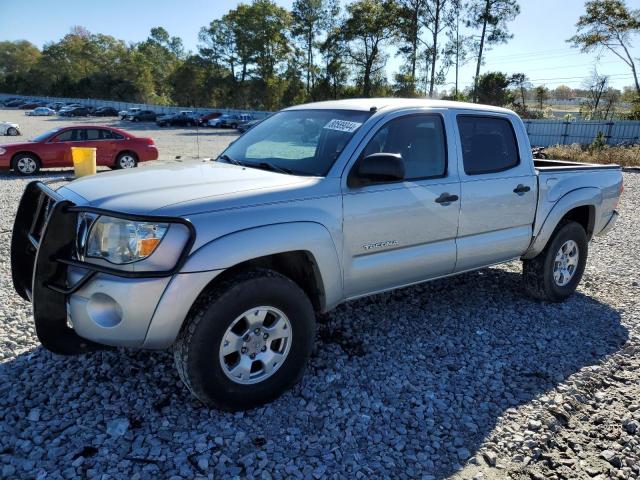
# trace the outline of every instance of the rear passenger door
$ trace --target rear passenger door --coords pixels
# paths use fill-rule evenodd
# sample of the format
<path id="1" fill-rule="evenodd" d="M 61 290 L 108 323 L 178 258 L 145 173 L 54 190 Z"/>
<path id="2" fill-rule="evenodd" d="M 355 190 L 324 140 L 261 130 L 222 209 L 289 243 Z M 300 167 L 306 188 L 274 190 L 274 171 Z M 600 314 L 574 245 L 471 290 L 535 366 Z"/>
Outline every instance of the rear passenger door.
<path id="1" fill-rule="evenodd" d="M 462 271 L 508 260 L 520 256 L 527 248 L 531 240 L 537 195 L 537 180 L 530 157 L 529 143 L 521 129 L 515 130 L 509 117 L 498 114 L 492 115 L 458 114 L 456 120 L 459 142 L 461 196 L 460 217 L 458 234 L 456 271 Z"/>
<path id="2" fill-rule="evenodd" d="M 92 148 L 96 148 L 96 164 L 103 166 L 110 166 L 114 164 L 115 147 L 111 132 L 110 130 L 98 128 L 89 128 L 84 131 L 84 137 L 85 141 L 82 146 Z"/>

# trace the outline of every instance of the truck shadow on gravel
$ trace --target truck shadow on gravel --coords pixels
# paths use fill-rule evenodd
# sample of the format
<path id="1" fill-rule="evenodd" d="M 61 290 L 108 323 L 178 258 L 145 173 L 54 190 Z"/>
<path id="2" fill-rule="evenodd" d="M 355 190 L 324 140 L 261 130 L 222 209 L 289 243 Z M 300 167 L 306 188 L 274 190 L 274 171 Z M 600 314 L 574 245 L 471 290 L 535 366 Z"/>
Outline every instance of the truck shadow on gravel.
<path id="1" fill-rule="evenodd" d="M 296 472 L 327 476 L 419 477 L 426 474 L 439 478 L 455 473 L 491 433 L 498 419 L 508 409 L 522 405 L 550 390 L 581 369 L 601 362 L 624 344 L 628 336 L 617 311 L 580 292 L 562 304 L 546 304 L 526 299 L 520 292 L 520 274 L 496 267 L 344 304 L 319 320 L 318 345 L 303 381 L 272 404 L 247 412 L 234 414 L 205 409 L 180 383 L 169 353 L 118 351 L 68 358 L 52 355 L 39 347 L 0 365 L 0 464 L 9 460 L 22 472 L 24 460 L 42 451 L 36 466 L 49 472 L 67 469 L 73 461 L 78 475 L 115 471 L 119 475 L 166 476 L 178 473 L 186 478 L 200 474 L 260 476 L 262 470 L 287 476 Z M 124 433 L 106 430 L 116 422 L 125 427 Z"/>

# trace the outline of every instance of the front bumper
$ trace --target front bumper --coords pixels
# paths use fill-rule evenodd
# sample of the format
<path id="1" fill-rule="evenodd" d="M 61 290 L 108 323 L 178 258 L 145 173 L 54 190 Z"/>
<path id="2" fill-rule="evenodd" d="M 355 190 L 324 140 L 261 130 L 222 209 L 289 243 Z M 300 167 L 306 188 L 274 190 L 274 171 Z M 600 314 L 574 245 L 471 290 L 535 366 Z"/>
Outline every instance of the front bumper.
<path id="1" fill-rule="evenodd" d="M 87 207 L 78 207 L 40 182 L 32 182 L 27 187 L 20 203 L 14 225 L 11 249 L 12 278 L 17 294 L 32 302 L 36 332 L 41 343 L 49 350 L 63 354 L 76 354 L 101 348 L 101 344 L 136 347 L 143 345 L 157 306 L 173 277 L 182 277 L 187 274 L 177 275 L 195 239 L 194 227 L 184 219 L 163 217 L 146 217 L 145 220 L 159 220 L 186 224 L 191 235 L 176 265 L 168 271 L 123 271 L 74 259 L 74 249 L 78 211 L 89 211 L 125 217 L 136 217 Z M 188 312 L 183 302 L 194 296 L 189 292 L 175 302 Z M 150 342 L 159 345 L 167 341 Z"/>

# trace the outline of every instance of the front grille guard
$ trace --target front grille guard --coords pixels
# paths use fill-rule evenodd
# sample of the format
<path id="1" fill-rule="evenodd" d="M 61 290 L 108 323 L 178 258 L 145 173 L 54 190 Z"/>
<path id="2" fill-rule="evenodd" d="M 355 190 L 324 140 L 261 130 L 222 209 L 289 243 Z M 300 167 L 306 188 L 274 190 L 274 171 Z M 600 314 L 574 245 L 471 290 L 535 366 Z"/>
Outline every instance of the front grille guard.
<path id="1" fill-rule="evenodd" d="M 90 207 L 78 207 L 41 182 L 36 181 L 28 184 L 20 202 L 16 216 L 11 244 L 11 258 L 12 278 L 15 290 L 24 299 L 32 302 L 36 332 L 41 343 L 48 349 L 56 353 L 67 354 L 77 354 L 105 347 L 79 337 L 67 322 L 66 297 L 80 288 L 94 275 L 99 272 L 126 277 L 162 277 L 174 275 L 182 267 L 195 240 L 195 230 L 191 223 L 181 218 L 147 217 L 128 215 Z M 182 223 L 189 229 L 190 237 L 176 265 L 171 270 L 131 272 L 85 262 L 73 258 L 73 253 L 77 224 L 77 214 L 82 211 L 112 215 L 133 220 Z M 70 265 L 87 270 L 74 285 L 67 285 L 67 271 Z"/>

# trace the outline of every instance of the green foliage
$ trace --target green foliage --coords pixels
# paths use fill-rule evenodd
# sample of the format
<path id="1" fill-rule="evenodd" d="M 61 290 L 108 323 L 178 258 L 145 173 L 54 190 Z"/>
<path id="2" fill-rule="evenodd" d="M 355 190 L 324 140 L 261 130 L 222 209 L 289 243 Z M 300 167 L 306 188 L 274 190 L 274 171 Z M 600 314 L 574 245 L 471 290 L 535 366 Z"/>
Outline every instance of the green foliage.
<path id="1" fill-rule="evenodd" d="M 598 131 L 597 135 L 596 136 L 592 142 L 589 147 L 590 150 L 601 150 L 606 147 L 607 143 L 605 135 L 602 131 Z"/>
<path id="2" fill-rule="evenodd" d="M 490 72 L 480 76 L 477 84 L 476 91 L 477 98 L 480 103 L 485 104 L 499 106 L 507 105 L 513 102 L 513 95 L 507 88 L 512 84 L 507 75 L 501 72 Z"/>
<path id="3" fill-rule="evenodd" d="M 640 32 L 640 10 L 632 10 L 628 8 L 624 0 L 590 0 L 585 3 L 586 14 L 580 17 L 576 25 L 578 33 L 566 41 L 586 53 L 602 48 L 607 49 L 621 59 L 631 70 L 635 81 L 636 93 L 640 95 L 640 86 L 635 61 L 630 51 L 631 47 L 631 36 Z"/>

